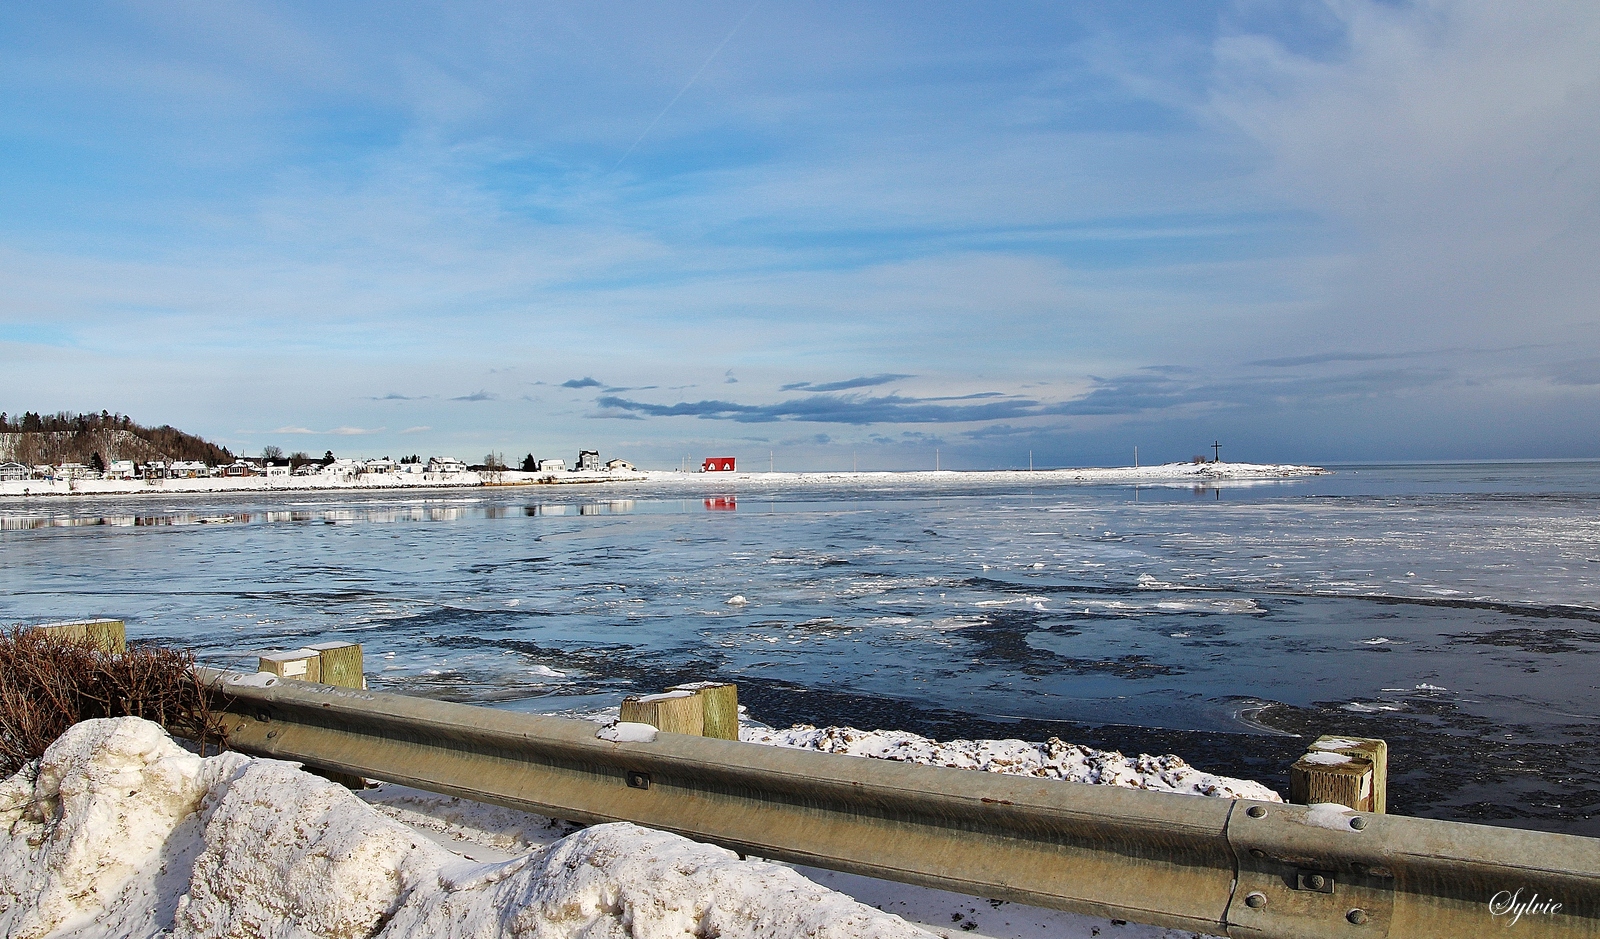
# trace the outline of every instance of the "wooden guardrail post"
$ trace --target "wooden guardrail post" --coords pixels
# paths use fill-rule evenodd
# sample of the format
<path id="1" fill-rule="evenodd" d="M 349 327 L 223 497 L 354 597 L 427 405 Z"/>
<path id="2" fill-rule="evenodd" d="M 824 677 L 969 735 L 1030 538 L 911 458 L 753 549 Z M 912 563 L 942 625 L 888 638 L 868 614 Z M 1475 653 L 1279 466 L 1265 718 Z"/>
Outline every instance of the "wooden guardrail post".
<path id="1" fill-rule="evenodd" d="M 1290 769 L 1290 802 L 1300 804 L 1337 803 L 1359 811 L 1386 813 L 1387 743 L 1380 739 L 1325 735 L 1319 738 Z"/>
<path id="2" fill-rule="evenodd" d="M 293 679 L 310 682 L 317 682 L 321 681 L 320 655 L 318 651 L 306 647 L 289 651 L 264 654 L 258 657 L 258 672 L 270 673 L 285 679 Z"/>
<path id="3" fill-rule="evenodd" d="M 697 682 L 672 687 L 662 694 L 628 697 L 623 700 L 618 721 L 650 724 L 665 732 L 681 733 L 727 740 L 738 740 L 739 710 L 736 685 L 731 683 Z"/>
<path id="4" fill-rule="evenodd" d="M 342 641 L 333 641 L 311 645 L 306 648 L 317 652 L 320 676 L 317 680 L 325 684 L 361 689 L 365 689 L 363 654 L 361 644 Z"/>
<path id="5" fill-rule="evenodd" d="M 658 694 L 626 697 L 621 703 L 619 721 L 650 724 L 665 732 L 702 736 L 704 727 L 704 715 L 702 702 L 695 692 L 690 690 L 673 690 Z"/>
<path id="6" fill-rule="evenodd" d="M 121 620 L 98 618 L 89 620 L 57 622 L 37 625 L 33 628 L 69 641 L 85 641 L 93 644 L 108 653 L 122 653 L 126 651 L 125 623 Z"/>

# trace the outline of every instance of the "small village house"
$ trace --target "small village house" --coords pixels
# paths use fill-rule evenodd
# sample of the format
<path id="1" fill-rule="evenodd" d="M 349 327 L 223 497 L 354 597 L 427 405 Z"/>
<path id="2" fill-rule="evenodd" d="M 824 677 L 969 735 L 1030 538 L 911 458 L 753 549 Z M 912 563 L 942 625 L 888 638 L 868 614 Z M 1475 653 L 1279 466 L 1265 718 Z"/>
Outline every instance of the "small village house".
<path id="1" fill-rule="evenodd" d="M 598 451 L 590 450 L 580 450 L 576 467 L 577 472 L 600 472 L 601 466 Z"/>
<path id="2" fill-rule="evenodd" d="M 24 464 L 13 462 L 0 463 L 0 481 L 16 481 L 29 479 L 31 475 L 30 469 Z"/>

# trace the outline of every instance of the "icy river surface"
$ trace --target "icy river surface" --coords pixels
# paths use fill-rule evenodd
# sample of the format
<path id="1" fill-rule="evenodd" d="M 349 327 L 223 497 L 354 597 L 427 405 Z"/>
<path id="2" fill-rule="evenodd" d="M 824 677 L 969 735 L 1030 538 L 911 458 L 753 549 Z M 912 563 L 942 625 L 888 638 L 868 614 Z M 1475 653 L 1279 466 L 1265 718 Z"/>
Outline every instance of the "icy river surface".
<path id="1" fill-rule="evenodd" d="M 0 504 L 0 623 L 101 616 L 125 619 L 131 639 L 192 645 L 206 664 L 253 669 L 256 653 L 338 638 L 362 642 L 373 688 L 532 711 L 591 710 L 686 679 L 734 680 L 753 717 L 779 725 L 797 721 L 905 729 L 942 737 L 1055 737 L 1134 752 L 1174 752 L 1209 770 L 1258 779 L 1282 790 L 1287 764 L 1320 732 L 1382 737 L 1391 741 L 1391 811 L 1600 835 L 1600 535 L 1600 463 L 1338 466 L 1330 476 L 1196 488 L 1122 485 L 864 479 L 798 486 L 769 482 L 541 486 L 448 491 L 12 499 Z"/>

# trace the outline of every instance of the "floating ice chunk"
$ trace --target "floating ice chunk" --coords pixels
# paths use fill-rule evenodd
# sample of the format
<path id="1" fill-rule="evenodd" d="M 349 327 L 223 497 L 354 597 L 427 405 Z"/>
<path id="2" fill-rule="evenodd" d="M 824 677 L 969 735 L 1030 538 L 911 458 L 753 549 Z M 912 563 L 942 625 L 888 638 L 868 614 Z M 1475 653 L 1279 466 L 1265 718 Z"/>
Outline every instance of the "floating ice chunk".
<path id="1" fill-rule="evenodd" d="M 644 723 L 620 721 L 602 728 L 596 734 L 596 738 L 613 742 L 625 742 L 648 743 L 656 741 L 659 730 L 652 725 Z"/>
<path id="2" fill-rule="evenodd" d="M 748 604 L 747 598 L 742 595 L 735 595 L 725 601 L 725 605 L 736 606 L 742 606 Z"/>
<path id="3" fill-rule="evenodd" d="M 1375 637 L 1370 639 L 1359 641 L 1363 644 L 1374 645 L 1390 644 L 1394 641 L 1384 637 Z"/>
<path id="4" fill-rule="evenodd" d="M 1435 691 L 1442 692 L 1447 690 L 1446 688 L 1426 683 L 1420 683 L 1415 686 L 1413 690 L 1422 691 Z"/>
<path id="5" fill-rule="evenodd" d="M 551 668 L 542 664 L 536 664 L 529 669 L 531 673 L 542 677 L 557 678 L 561 678 L 568 677 L 566 673 Z"/>

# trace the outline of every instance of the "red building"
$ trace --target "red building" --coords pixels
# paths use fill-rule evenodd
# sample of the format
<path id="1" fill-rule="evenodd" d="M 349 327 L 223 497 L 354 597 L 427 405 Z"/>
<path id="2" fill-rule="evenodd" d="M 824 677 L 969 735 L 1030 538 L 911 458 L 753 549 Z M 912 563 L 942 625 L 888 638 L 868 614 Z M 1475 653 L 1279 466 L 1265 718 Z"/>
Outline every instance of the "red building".
<path id="1" fill-rule="evenodd" d="M 702 465 L 702 472 L 734 472 L 736 463 L 734 457 L 711 457 L 705 459 Z"/>

